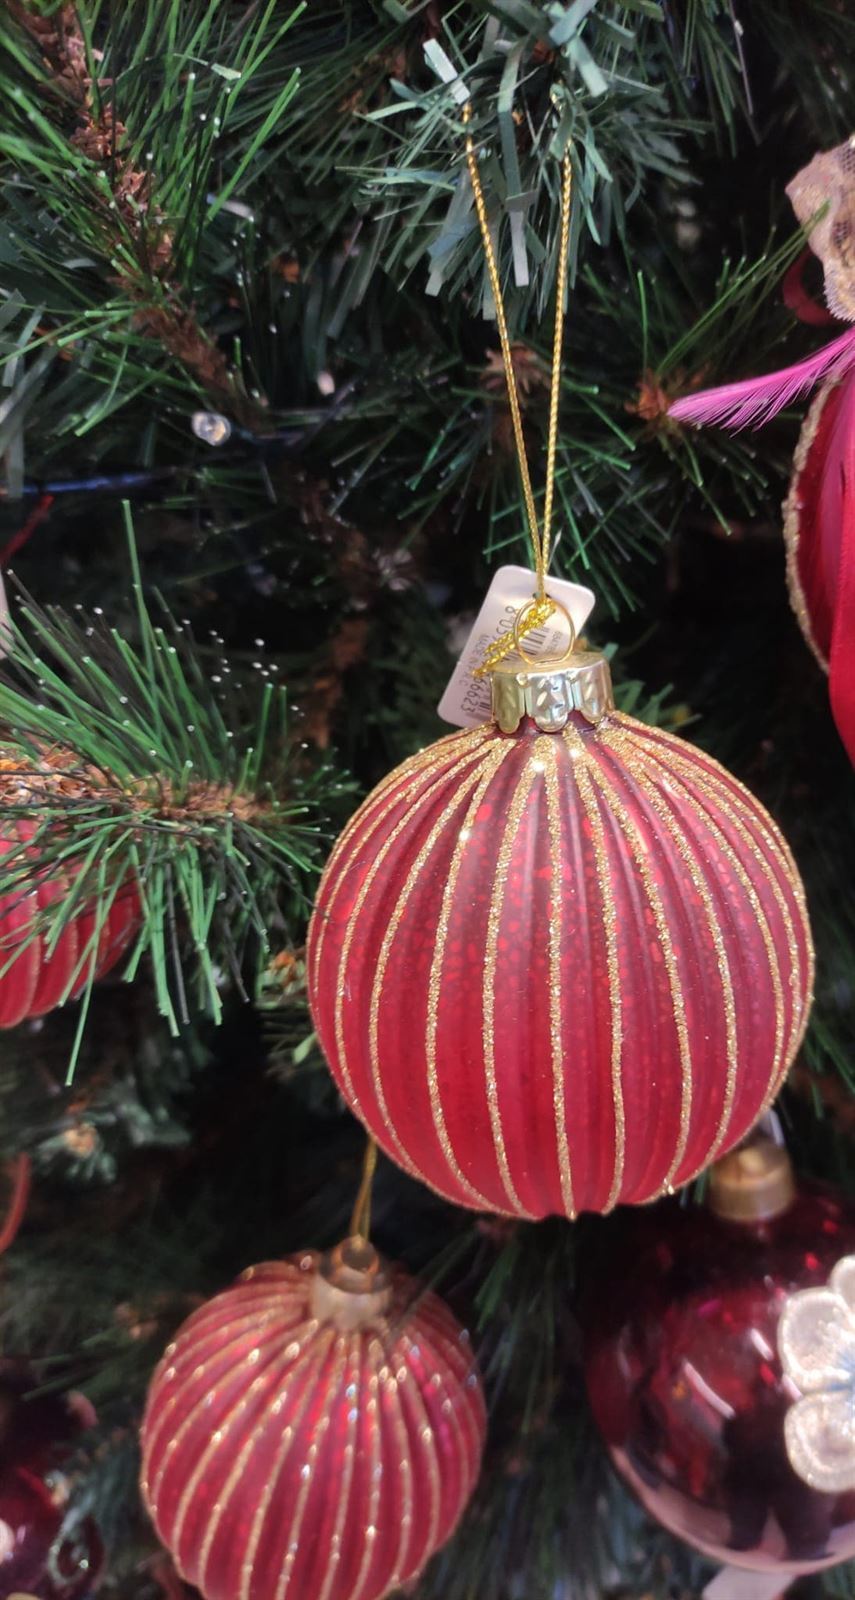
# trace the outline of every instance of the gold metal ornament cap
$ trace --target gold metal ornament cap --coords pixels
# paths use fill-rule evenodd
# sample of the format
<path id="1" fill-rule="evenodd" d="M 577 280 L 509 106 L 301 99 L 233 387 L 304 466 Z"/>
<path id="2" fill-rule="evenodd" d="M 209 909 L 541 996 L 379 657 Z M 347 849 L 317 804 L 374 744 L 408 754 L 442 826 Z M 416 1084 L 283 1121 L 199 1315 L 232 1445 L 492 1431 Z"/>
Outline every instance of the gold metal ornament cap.
<path id="1" fill-rule="evenodd" d="M 387 1264 L 368 1241 L 357 1235 L 343 1241 L 321 1257 L 311 1289 L 311 1313 L 320 1322 L 331 1322 L 344 1331 L 350 1331 L 370 1321 L 380 1319 L 389 1308 L 392 1298 L 392 1284 Z"/>
<path id="2" fill-rule="evenodd" d="M 581 713 L 591 724 L 596 724 L 615 709 L 611 673 L 605 656 L 595 651 L 572 652 L 559 662 L 544 661 L 539 666 L 535 660 L 526 665 L 505 660 L 491 670 L 492 714 L 502 732 L 513 734 L 527 715 L 542 732 L 560 732 L 574 712 Z"/>
<path id="3" fill-rule="evenodd" d="M 762 1134 L 745 1146 L 729 1153 L 711 1168 L 708 1206 L 714 1215 L 728 1221 L 747 1224 L 770 1220 L 786 1211 L 797 1197 L 792 1165 L 786 1150 Z"/>

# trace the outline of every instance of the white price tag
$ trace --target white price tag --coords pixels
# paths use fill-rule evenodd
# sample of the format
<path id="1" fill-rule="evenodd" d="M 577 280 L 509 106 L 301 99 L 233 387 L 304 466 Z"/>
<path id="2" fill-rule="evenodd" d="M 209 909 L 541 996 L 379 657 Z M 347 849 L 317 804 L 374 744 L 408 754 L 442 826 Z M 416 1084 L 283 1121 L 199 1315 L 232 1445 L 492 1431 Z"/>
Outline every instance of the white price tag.
<path id="1" fill-rule="evenodd" d="M 521 606 L 533 598 L 536 585 L 535 575 L 527 569 L 517 566 L 505 566 L 496 572 L 465 646 L 438 707 L 439 717 L 456 727 L 474 727 L 490 719 L 491 697 L 489 677 L 475 677 L 475 669 L 481 665 L 487 648 L 511 628 Z M 549 577 L 548 593 L 567 608 L 577 634 L 581 632 L 594 606 L 595 598 L 591 590 L 583 586 Z M 557 614 L 547 624 L 525 636 L 524 642 L 527 652 L 535 657 L 541 654 L 560 654 L 567 641 L 566 621 Z"/>

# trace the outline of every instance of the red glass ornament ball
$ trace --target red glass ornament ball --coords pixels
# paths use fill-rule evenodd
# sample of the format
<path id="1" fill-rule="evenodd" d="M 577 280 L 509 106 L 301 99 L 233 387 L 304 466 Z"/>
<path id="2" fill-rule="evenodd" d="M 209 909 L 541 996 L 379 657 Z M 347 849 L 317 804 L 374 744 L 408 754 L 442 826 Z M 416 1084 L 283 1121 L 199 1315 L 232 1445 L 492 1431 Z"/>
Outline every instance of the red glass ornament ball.
<path id="1" fill-rule="evenodd" d="M 786 1450 L 784 1417 L 798 1395 L 783 1373 L 777 1345 L 777 1328 L 785 1300 L 793 1291 L 826 1283 L 835 1261 L 855 1248 L 855 1213 L 834 1193 L 805 1189 L 781 1215 L 761 1223 L 732 1222 L 670 1200 L 628 1224 L 621 1248 L 608 1251 L 608 1273 L 599 1275 L 587 1314 L 586 1378 L 591 1406 L 615 1468 L 658 1523 L 716 1561 L 743 1567 L 794 1574 L 813 1571 L 855 1557 L 855 1493 L 827 1494 L 812 1489 L 793 1469 Z"/>
<path id="2" fill-rule="evenodd" d="M 153 1377 L 142 1429 L 143 1493 L 155 1526 L 183 1578 L 213 1600 L 373 1600 L 415 1576 L 452 1532 L 468 1500 L 479 1472 L 485 1429 L 484 1401 L 466 1335 L 443 1302 L 400 1272 L 391 1273 L 379 1298 L 370 1288 L 331 1286 L 315 1253 L 255 1267 L 187 1319 Z"/>
<path id="3" fill-rule="evenodd" d="M 36 1380 L 23 1365 L 9 1361 L 0 1363 L 0 1600 L 23 1591 L 42 1600 L 80 1600 L 91 1593 L 103 1565 L 103 1546 L 91 1517 L 64 1529 L 69 1491 L 63 1468 L 81 1428 L 94 1421 L 94 1414 L 81 1397 L 30 1394 Z"/>
<path id="4" fill-rule="evenodd" d="M 459 1205 L 523 1217 L 610 1210 L 617 1202 L 643 1203 L 686 1182 L 742 1138 L 777 1092 L 804 1034 L 812 982 L 812 949 L 802 887 L 786 843 L 762 806 L 712 758 L 681 740 L 612 710 L 595 725 L 575 711 L 558 732 L 543 732 L 527 715 L 511 735 L 491 724 L 442 739 L 396 769 L 369 797 L 344 831 L 323 874 L 308 938 L 308 979 L 312 1014 L 332 1072 L 347 1102 L 392 1160 Z"/>
<path id="5" fill-rule="evenodd" d="M 42 934 L 31 935 L 33 920 L 71 892 L 74 871 L 52 864 L 39 872 L 35 863 L 33 886 L 27 894 L 16 890 L 0 899 L 0 1027 L 7 1028 L 44 1014 L 68 1000 L 78 999 L 92 978 L 100 978 L 121 959 L 139 930 L 141 918 L 140 902 L 135 887 L 121 887 L 104 916 L 94 904 L 84 902 L 50 947 Z M 0 857 L 18 849 L 37 834 L 37 823 L 21 820 L 0 835 Z"/>
<path id="6" fill-rule="evenodd" d="M 802 428 L 790 490 L 784 509 L 784 530 L 787 547 L 787 575 L 792 604 L 803 633 L 824 669 L 828 672 L 840 587 L 840 566 L 844 519 L 842 507 L 843 489 L 838 475 L 828 471 L 829 458 L 835 453 L 838 460 L 843 460 L 855 413 L 855 380 L 850 372 L 842 380 L 825 383 L 812 404 Z"/>

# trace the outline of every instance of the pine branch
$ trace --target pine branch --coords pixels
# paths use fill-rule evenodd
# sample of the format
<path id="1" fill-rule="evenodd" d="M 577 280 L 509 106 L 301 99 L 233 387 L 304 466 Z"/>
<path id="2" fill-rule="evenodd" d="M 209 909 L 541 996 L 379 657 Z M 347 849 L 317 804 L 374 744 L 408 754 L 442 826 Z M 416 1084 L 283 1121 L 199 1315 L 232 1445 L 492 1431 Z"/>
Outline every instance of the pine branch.
<path id="1" fill-rule="evenodd" d="M 144 953 L 152 959 L 158 1004 L 174 1030 L 188 1017 L 191 1002 L 221 1016 L 220 985 L 227 978 L 244 991 L 243 960 L 252 947 L 257 968 L 265 962 L 270 930 L 285 930 L 289 916 L 300 916 L 320 847 L 318 818 L 332 779 L 323 769 L 313 772 L 300 761 L 287 729 L 286 696 L 259 659 L 252 670 L 258 687 L 238 684 L 226 659 L 204 666 L 189 630 L 164 613 L 163 626 L 152 623 L 136 575 L 140 643 L 136 648 L 98 617 L 90 625 L 23 599 L 14 631 L 12 656 L 0 679 L 0 724 L 4 729 L 0 783 L 8 839 L 14 840 L 15 819 L 25 819 L 34 831 L 9 847 L 0 862 L 0 901 L 8 918 L 46 875 L 65 873 L 71 891 L 29 916 L 22 944 L 16 934 L 6 970 L 39 938 L 51 949 L 84 906 L 95 906 L 94 926 L 69 986 L 92 964 L 111 904 L 132 886 L 140 900 L 142 924 L 127 970 L 133 976 Z"/>
<path id="2" fill-rule="evenodd" d="M 143 27 L 130 13 L 108 38 L 118 57 L 113 77 L 111 54 L 95 47 L 92 19 L 73 5 L 63 5 L 48 18 L 23 0 L 16 0 L 10 13 L 24 35 L 35 43 L 41 58 L 40 69 L 29 63 L 32 86 L 21 84 L 21 50 L 7 27 L 5 42 L 20 136 L 6 135 L 5 153 L 20 162 L 35 192 L 56 224 L 102 258 L 115 288 L 111 303 L 100 312 L 102 329 L 123 337 L 122 379 L 133 344 L 149 340 L 185 371 L 194 386 L 243 425 L 258 430 L 269 426 L 262 398 L 249 393 L 239 367 L 232 364 L 202 321 L 194 301 L 195 267 L 204 234 L 224 205 L 264 132 L 256 127 L 215 199 L 209 192 L 231 125 L 238 95 L 299 13 L 299 6 L 284 23 L 273 21 L 269 6 L 255 22 L 247 20 L 236 59 L 242 64 L 218 72 L 216 58 L 197 89 L 194 62 L 226 36 L 231 8 L 222 0 L 215 0 L 200 27 L 181 17 L 174 0 L 163 0 L 149 9 Z M 172 49 L 162 57 L 164 107 L 180 107 L 185 145 L 161 182 L 152 150 L 142 146 L 157 135 L 148 123 L 153 107 L 132 91 L 159 31 L 171 39 Z M 97 323 L 68 309 L 38 329 L 29 325 L 24 343 L 35 351 L 46 344 L 79 351 Z M 20 218 L 19 251 L 35 268 L 37 218 L 28 224 Z M 267 121 L 276 122 L 297 88 L 293 72 L 279 88 Z M 66 160 L 66 186 L 60 186 L 60 164 Z M 126 92 L 130 101 L 126 115 L 121 101 Z"/>
<path id="3" fill-rule="evenodd" d="M 498 226 L 502 276 L 521 327 L 529 314 L 541 320 L 553 291 L 559 159 L 568 145 L 573 151 L 575 200 L 572 245 L 574 263 L 582 224 L 598 245 L 624 233 L 628 209 L 654 180 L 683 178 L 688 165 L 680 137 L 699 132 L 701 123 L 689 113 L 685 92 L 685 66 L 663 13 L 656 3 L 530 6 L 510 0 L 496 7 L 471 4 L 446 20 L 440 45 L 460 80 L 450 88 L 428 72 L 416 81 L 393 81 L 390 100 L 368 116 L 383 125 L 394 155 L 360 174 L 395 219 L 386 229 L 386 268 L 400 281 L 427 252 L 432 268 L 430 291 L 456 295 L 484 281 L 480 242 L 466 176 L 462 169 L 464 141 L 458 101 L 466 92 L 472 97 L 474 137 L 479 148 L 490 214 Z M 716 60 L 727 61 L 728 45 L 719 40 Z M 435 64 L 436 48 L 428 44 L 426 52 Z"/>

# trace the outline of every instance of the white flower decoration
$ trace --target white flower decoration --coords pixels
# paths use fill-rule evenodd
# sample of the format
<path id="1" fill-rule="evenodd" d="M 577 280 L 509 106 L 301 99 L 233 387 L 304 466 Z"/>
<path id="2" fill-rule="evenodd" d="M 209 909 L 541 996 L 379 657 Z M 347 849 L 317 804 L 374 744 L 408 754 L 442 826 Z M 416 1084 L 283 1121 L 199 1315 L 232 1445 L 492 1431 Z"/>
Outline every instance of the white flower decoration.
<path id="1" fill-rule="evenodd" d="M 855 1254 L 839 1261 L 832 1272 L 828 1287 L 802 1290 L 788 1297 L 778 1328 L 779 1352 L 785 1373 L 802 1395 L 790 1408 L 784 1420 L 787 1453 L 795 1471 L 814 1489 L 833 1494 L 855 1489 Z"/>

